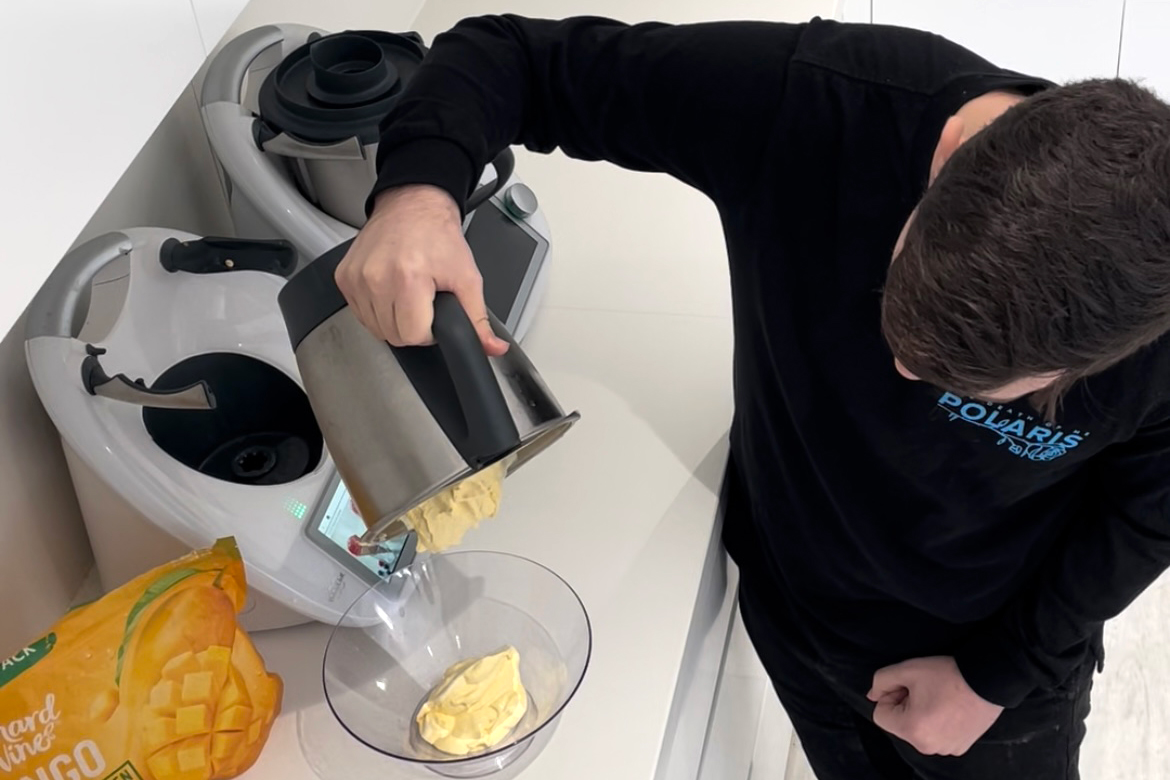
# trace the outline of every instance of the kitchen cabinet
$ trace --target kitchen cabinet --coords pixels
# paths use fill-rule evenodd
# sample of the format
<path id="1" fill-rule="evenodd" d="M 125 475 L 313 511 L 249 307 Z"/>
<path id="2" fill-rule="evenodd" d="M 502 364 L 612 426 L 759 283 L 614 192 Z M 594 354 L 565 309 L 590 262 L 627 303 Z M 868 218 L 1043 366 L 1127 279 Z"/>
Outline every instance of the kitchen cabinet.
<path id="1" fill-rule="evenodd" d="M 1075 4 L 1058 0 L 1003 0 L 928 2 L 921 0 L 872 0 L 872 22 L 919 28 L 935 32 L 971 49 L 1000 66 L 1060 81 L 1116 75 L 1121 41 L 1124 0 L 1079 0 Z M 1165 19 L 1170 11 L 1162 0 L 1146 0 L 1142 5 L 1164 6 L 1159 12 Z M 845 9 L 862 8 L 862 3 L 846 2 Z"/>
<path id="2" fill-rule="evenodd" d="M 1155 90 L 1163 100 L 1170 100 L 1170 64 L 1166 56 L 1166 46 L 1167 36 L 1170 31 L 1170 4 L 1164 0 L 1126 0 L 1119 66 L 1119 75 L 1136 79 Z"/>

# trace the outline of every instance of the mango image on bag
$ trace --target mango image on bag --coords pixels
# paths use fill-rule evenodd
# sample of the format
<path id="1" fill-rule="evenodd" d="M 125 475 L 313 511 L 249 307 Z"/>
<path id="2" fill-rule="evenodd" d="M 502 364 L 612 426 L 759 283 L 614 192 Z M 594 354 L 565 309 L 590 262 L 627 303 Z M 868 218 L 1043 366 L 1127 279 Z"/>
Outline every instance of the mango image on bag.
<path id="1" fill-rule="evenodd" d="M 229 780 L 249 768 L 259 756 L 280 707 L 283 689 L 280 677 L 269 673 L 249 637 L 239 628 L 236 617 L 246 598 L 244 567 L 234 541 L 229 539 L 148 573 L 115 590 L 98 601 L 70 612 L 46 637 L 10 659 L 0 667 L 0 725 L 0 780 L 79 780 L 86 777 L 125 780 Z"/>

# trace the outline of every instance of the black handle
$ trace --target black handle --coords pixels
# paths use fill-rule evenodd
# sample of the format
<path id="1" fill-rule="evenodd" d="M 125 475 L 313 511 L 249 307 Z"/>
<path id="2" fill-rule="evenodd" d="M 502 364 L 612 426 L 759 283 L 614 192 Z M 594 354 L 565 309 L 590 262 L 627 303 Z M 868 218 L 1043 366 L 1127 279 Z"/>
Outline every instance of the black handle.
<path id="1" fill-rule="evenodd" d="M 507 147 L 497 155 L 492 164 L 496 172 L 495 180 L 476 189 L 468 199 L 465 208 L 466 213 L 470 213 L 500 190 L 511 177 L 515 166 L 515 157 L 511 148 Z"/>
<path id="2" fill-rule="evenodd" d="M 206 237 L 201 239 L 183 242 L 172 238 L 164 242 L 160 249 L 159 260 L 164 269 L 172 273 L 180 271 L 198 274 L 205 274 L 246 270 L 266 272 L 286 279 L 295 271 L 297 259 L 295 247 L 286 240 L 259 240 L 218 237 Z"/>
<path id="3" fill-rule="evenodd" d="M 465 310 L 454 294 L 447 292 L 438 292 L 434 301 L 433 335 L 451 378 L 467 427 L 466 441 L 459 448 L 471 466 L 482 466 L 513 450 L 519 443 L 519 435 L 513 418 L 479 337 Z"/>
<path id="4" fill-rule="evenodd" d="M 434 345 L 414 347 L 388 347 L 396 357 L 402 370 L 455 448 L 470 466 L 478 468 L 515 449 L 519 444 L 519 435 L 507 403 L 470 318 L 452 292 L 441 292 L 435 295 L 433 325 Z M 353 242 L 346 241 L 302 268 L 277 295 L 294 351 L 310 332 L 347 305 L 335 282 L 335 270 Z M 497 334 L 510 341 L 510 336 L 501 330 Z"/>

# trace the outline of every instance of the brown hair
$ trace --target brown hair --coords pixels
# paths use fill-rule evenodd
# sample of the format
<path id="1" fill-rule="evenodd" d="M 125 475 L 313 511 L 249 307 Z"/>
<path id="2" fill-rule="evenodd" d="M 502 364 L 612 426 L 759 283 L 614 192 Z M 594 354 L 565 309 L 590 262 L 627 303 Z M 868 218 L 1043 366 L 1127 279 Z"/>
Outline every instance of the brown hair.
<path id="1" fill-rule="evenodd" d="M 1052 417 L 1062 396 L 1077 381 L 1113 365 L 1170 331 L 1170 106 L 1130 80 L 1110 79 L 1079 82 L 1044 91 L 1017 104 L 956 150 L 924 195 L 889 272 L 883 298 L 881 327 L 894 354 L 915 375 L 952 392 L 977 396 L 1024 377 L 1062 372 L 1055 386 L 1032 399 Z"/>

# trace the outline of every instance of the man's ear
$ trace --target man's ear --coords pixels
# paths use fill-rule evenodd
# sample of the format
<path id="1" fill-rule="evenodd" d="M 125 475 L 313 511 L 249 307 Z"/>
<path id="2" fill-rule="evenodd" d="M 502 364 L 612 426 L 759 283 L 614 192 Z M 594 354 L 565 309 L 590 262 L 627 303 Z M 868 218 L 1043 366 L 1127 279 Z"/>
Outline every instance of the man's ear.
<path id="1" fill-rule="evenodd" d="M 949 118 L 941 133 L 932 158 L 929 178 L 930 184 L 934 181 L 945 163 L 962 144 L 966 140 L 964 119 L 956 115 Z"/>

